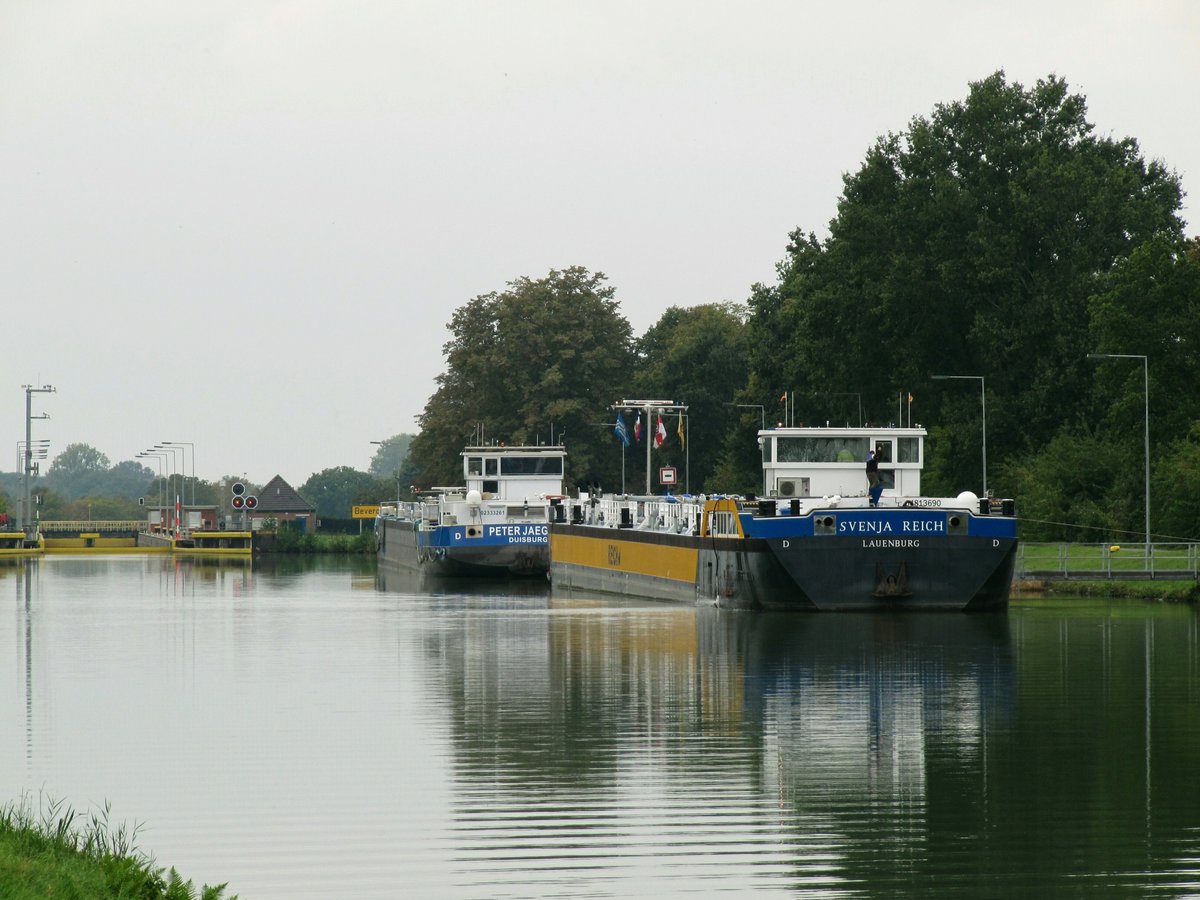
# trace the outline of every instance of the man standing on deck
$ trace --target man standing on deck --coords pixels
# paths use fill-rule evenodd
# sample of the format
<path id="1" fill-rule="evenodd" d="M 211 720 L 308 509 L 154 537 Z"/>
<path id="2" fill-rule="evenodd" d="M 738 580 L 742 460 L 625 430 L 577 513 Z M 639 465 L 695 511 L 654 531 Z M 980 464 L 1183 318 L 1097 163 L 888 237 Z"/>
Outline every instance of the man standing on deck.
<path id="1" fill-rule="evenodd" d="M 874 452 L 869 450 L 866 463 L 866 470 L 868 485 L 869 507 L 876 507 L 880 496 L 882 492 L 878 471 L 878 461 Z"/>

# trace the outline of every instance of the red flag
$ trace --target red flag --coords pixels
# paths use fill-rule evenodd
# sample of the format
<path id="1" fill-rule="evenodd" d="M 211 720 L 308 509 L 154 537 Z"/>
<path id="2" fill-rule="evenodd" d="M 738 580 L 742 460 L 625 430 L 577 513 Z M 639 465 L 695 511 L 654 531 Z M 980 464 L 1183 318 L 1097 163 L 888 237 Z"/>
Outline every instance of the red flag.
<path id="1" fill-rule="evenodd" d="M 634 430 L 635 441 L 640 442 L 642 435 L 642 429 L 640 413 L 639 413 L 635 421 Z"/>
<path id="2" fill-rule="evenodd" d="M 654 437 L 654 445 L 656 449 L 662 446 L 666 438 L 666 429 L 661 414 L 658 417 L 657 425 Z"/>

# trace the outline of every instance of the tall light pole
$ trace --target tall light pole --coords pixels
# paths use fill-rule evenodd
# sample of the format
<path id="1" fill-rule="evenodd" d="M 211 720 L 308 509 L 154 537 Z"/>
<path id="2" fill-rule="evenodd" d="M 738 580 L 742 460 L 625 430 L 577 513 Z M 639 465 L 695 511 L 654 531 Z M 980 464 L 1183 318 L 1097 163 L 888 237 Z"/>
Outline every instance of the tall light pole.
<path id="1" fill-rule="evenodd" d="M 1144 388 L 1144 449 L 1145 535 L 1147 553 L 1151 542 L 1150 495 L 1150 454 L 1149 431 L 1148 380 L 1148 359 L 1146 355 L 1133 354 L 1089 353 L 1088 359 L 1101 359 L 1105 358 L 1120 359 L 1128 358 L 1141 360 L 1143 364 Z"/>
<path id="2" fill-rule="evenodd" d="M 32 413 L 32 394 L 37 393 L 55 393 L 55 388 L 50 385 L 44 385 L 40 388 L 29 385 L 23 385 L 26 395 L 26 430 L 25 449 L 23 466 L 24 488 L 24 499 L 23 516 L 21 520 L 21 530 L 25 531 L 27 527 L 33 521 L 31 501 L 32 445 L 31 424 L 33 418 L 49 419 L 48 415 L 44 414 L 34 417 Z"/>
<path id="3" fill-rule="evenodd" d="M 195 507 L 195 497 L 196 481 L 194 451 L 194 442 L 183 442 L 163 441 L 155 447 L 188 447 L 191 454 L 191 472 L 192 488 L 191 505 Z M 186 466 L 187 460 L 185 455 L 184 462 Z"/>
<path id="4" fill-rule="evenodd" d="M 985 380 L 984 376 L 958 375 L 931 375 L 934 380 L 979 380 L 981 388 L 982 437 L 983 496 L 988 497 L 987 481 L 986 432 L 986 403 Z"/>
<path id="5" fill-rule="evenodd" d="M 162 450 L 148 449 L 136 455 L 140 458 L 157 458 L 159 471 L 159 501 L 158 506 L 160 519 L 159 524 L 161 529 L 165 529 L 164 517 L 166 490 L 165 484 L 166 478 L 166 452 Z"/>
<path id="6" fill-rule="evenodd" d="M 186 502 L 186 485 L 185 481 L 186 461 L 186 452 L 182 445 L 169 445 L 165 443 L 155 444 L 154 449 L 171 453 L 173 472 L 178 462 L 178 472 L 181 484 L 179 490 L 172 505 L 175 510 L 175 524 L 177 533 L 182 532 L 183 523 L 181 506 Z M 178 451 L 179 457 L 175 456 Z"/>

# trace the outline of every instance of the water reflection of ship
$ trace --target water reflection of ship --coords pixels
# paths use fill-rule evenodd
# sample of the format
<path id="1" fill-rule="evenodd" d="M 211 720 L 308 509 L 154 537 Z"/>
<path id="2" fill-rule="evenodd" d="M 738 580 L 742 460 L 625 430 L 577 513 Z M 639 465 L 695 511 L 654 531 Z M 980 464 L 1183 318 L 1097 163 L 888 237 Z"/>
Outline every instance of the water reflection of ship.
<path id="1" fill-rule="evenodd" d="M 683 738 L 689 733 L 736 733 L 753 745 L 777 738 L 783 757 L 806 755 L 805 771 L 836 746 L 839 770 L 846 778 L 880 779 L 889 766 L 906 784 L 919 786 L 927 741 L 949 742 L 961 753 L 979 752 L 985 726 L 1013 715 L 1015 673 L 1007 616 L 841 614 L 806 617 L 768 613 L 745 614 L 708 608 L 617 609 L 605 602 L 512 593 L 515 586 L 481 582 L 472 589 L 457 584 L 454 594 L 423 595 L 464 610 L 527 608 L 547 609 L 546 614 L 527 617 L 481 617 L 437 628 L 423 643 L 437 661 L 435 669 L 458 709 L 462 747 L 485 743 L 492 763 L 504 765 L 495 752 L 510 741 L 526 772 L 531 761 L 530 727 L 537 731 L 547 762 L 559 767 L 585 746 L 580 765 L 616 758 L 597 746 L 622 742 L 631 729 L 663 727 L 666 738 Z M 418 594 L 416 581 L 380 571 L 378 585 L 387 592 Z M 680 704 L 692 710 L 686 721 L 670 721 Z"/>
<path id="2" fill-rule="evenodd" d="M 425 599 L 440 600 L 455 598 L 484 601 L 498 608 L 534 606 L 544 607 L 548 604 L 549 588 L 545 578 L 512 579 L 508 580 L 491 577 L 462 577 L 447 579 L 431 573 L 425 569 L 411 569 L 379 565 L 374 574 L 374 589 L 386 594 L 403 595 Z"/>
<path id="3" fill-rule="evenodd" d="M 476 849 L 462 858 L 466 880 L 477 865 L 494 877 L 533 846 L 546 855 L 584 852 L 620 869 L 622 853 L 646 853 L 642 807 L 661 810 L 661 852 L 699 840 L 706 865 L 732 870 L 773 859 L 785 869 L 815 864 L 813 853 L 849 877 L 867 873 L 847 858 L 888 830 L 891 818 L 872 819 L 867 809 L 877 803 L 909 819 L 923 819 L 945 801 L 958 803 L 958 781 L 943 768 L 948 756 L 973 769 L 995 719 L 1013 716 L 1015 676 L 1006 617 L 749 614 L 709 608 L 652 607 L 620 610 L 601 601 L 551 596 L 547 609 L 528 614 L 490 615 L 483 604 L 464 603 L 456 615 L 427 617 L 420 640 L 423 674 L 445 702 L 456 792 L 455 821 Z M 691 832 L 718 809 L 746 820 L 762 838 L 738 852 Z M 513 867 L 513 879 L 528 878 L 529 871 Z"/>
<path id="4" fill-rule="evenodd" d="M 975 760 L 986 754 L 986 733 L 1015 716 L 1016 676 L 1008 619 L 1004 614 L 915 616 L 851 614 L 809 617 L 769 614 L 734 616 L 698 610 L 702 665 L 725 666 L 730 659 L 738 660 L 744 728 L 761 731 L 764 743 L 764 775 L 781 795 L 837 804 L 841 798 L 871 795 L 878 801 L 926 803 L 931 755 Z"/>

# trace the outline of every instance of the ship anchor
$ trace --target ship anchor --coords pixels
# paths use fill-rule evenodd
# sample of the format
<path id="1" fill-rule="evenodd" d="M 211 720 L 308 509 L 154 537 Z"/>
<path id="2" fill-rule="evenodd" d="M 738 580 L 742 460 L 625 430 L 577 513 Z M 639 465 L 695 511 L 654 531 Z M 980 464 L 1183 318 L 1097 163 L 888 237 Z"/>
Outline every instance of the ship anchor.
<path id="1" fill-rule="evenodd" d="M 911 591 L 908 589 L 906 563 L 902 561 L 896 574 L 886 572 L 881 562 L 876 562 L 875 588 L 871 595 L 878 598 L 901 598 L 911 596 Z"/>

